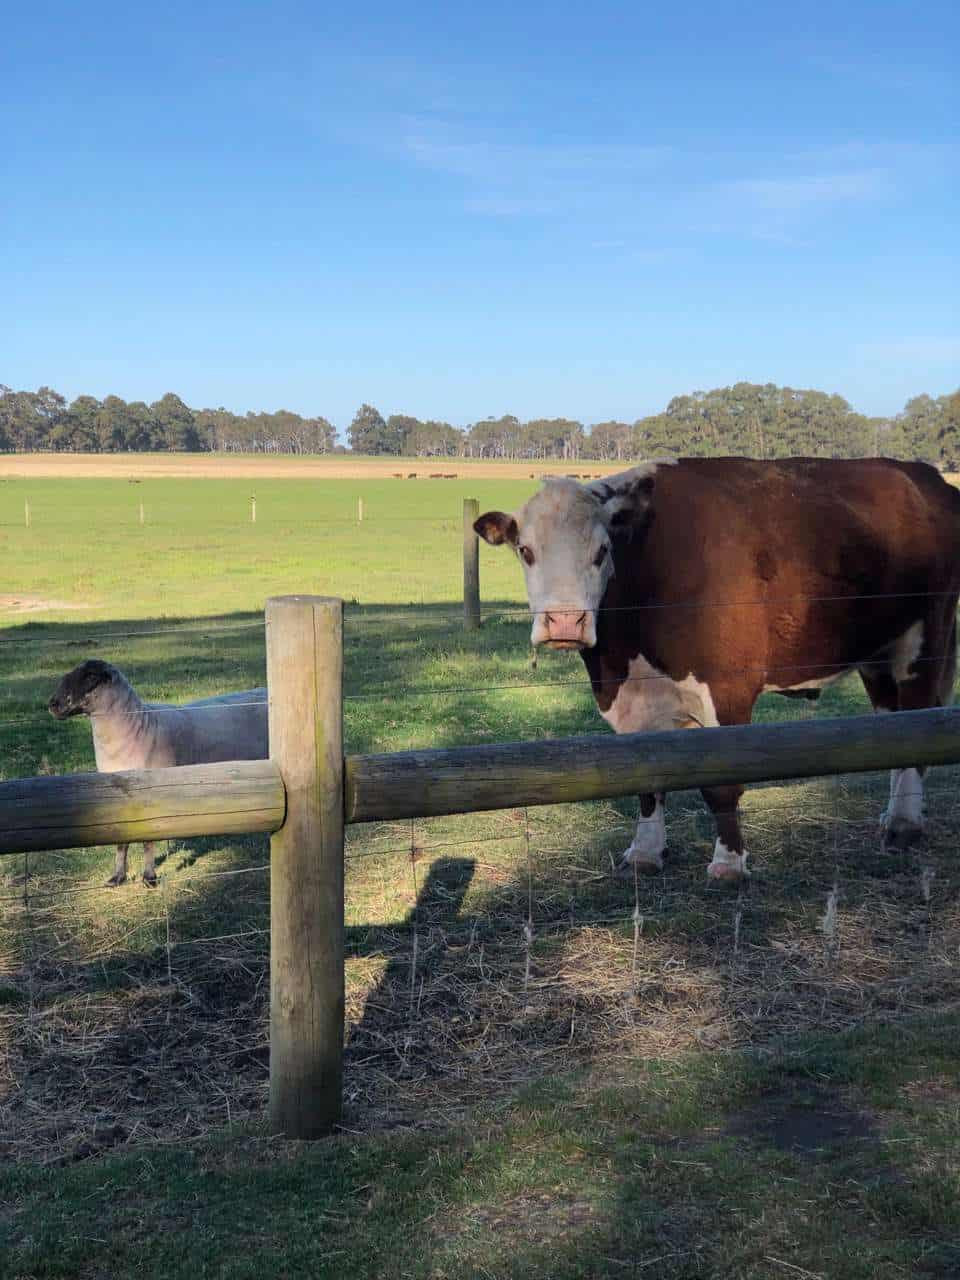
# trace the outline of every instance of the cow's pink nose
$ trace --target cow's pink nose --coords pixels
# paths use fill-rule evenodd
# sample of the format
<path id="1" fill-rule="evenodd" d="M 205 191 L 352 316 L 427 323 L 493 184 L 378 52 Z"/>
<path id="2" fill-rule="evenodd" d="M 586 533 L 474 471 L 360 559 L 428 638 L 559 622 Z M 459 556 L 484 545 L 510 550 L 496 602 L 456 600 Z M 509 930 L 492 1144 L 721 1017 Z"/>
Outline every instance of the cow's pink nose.
<path id="1" fill-rule="evenodd" d="M 550 640 L 580 642 L 582 638 L 586 615 L 585 611 L 578 612 L 571 611 L 558 611 L 554 613 L 546 612 L 544 620 Z"/>

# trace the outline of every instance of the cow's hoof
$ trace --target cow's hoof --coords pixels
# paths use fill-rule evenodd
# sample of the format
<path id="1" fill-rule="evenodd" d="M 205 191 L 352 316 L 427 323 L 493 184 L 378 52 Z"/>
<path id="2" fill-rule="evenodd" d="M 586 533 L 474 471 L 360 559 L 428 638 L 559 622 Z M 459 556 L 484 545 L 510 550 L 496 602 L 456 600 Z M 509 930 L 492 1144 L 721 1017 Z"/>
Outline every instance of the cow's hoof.
<path id="1" fill-rule="evenodd" d="M 649 855 L 631 858 L 625 854 L 615 869 L 616 877 L 623 880 L 633 880 L 636 875 L 647 877 L 659 874 L 663 869 L 663 860 L 661 856 L 653 856 Z"/>
<path id="2" fill-rule="evenodd" d="M 884 816 L 881 820 L 881 830 L 884 849 L 889 852 L 904 852 L 915 846 L 924 839 L 924 829 L 917 824 L 901 818 L 888 819 Z"/>
<path id="3" fill-rule="evenodd" d="M 144 884 L 148 887 L 153 888 L 157 887 L 158 879 L 156 873 L 144 871 L 142 878 Z"/>
<path id="4" fill-rule="evenodd" d="M 116 873 L 106 880 L 105 885 L 108 887 L 116 887 L 126 883 L 127 879 L 126 874 Z"/>
<path id="5" fill-rule="evenodd" d="M 718 841 L 712 860 L 707 869 L 707 876 L 709 880 L 717 882 L 734 883 L 740 882 L 749 876 L 747 865 L 748 855 L 746 851 L 739 855 L 727 849 Z"/>

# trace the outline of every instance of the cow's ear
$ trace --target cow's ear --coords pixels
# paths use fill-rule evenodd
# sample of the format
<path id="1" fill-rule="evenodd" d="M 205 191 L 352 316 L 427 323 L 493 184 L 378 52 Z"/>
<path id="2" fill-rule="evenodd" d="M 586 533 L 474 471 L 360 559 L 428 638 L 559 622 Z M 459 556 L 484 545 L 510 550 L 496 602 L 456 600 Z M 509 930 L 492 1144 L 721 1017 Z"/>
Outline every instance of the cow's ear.
<path id="1" fill-rule="evenodd" d="M 518 526 L 514 517 L 499 511 L 492 511 L 480 515 L 473 525 L 475 532 L 491 545 L 501 545 L 506 541 L 516 546 L 518 539 Z"/>
<path id="2" fill-rule="evenodd" d="M 595 481 L 588 487 L 600 503 L 608 524 L 612 528 L 634 527 L 645 523 L 649 516 L 655 484 L 654 473 L 649 468 L 639 467 L 607 479 Z"/>

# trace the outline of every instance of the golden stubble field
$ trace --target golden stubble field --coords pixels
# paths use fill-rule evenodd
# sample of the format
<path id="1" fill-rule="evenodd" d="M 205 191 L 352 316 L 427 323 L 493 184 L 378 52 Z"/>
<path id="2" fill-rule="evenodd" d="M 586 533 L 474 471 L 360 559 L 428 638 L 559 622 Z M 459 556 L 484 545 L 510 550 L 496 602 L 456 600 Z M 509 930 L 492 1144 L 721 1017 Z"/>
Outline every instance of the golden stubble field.
<path id="1" fill-rule="evenodd" d="M 128 478 L 317 479 L 412 478 L 439 477 L 465 479 L 525 479 L 548 475 L 595 476 L 614 472 L 630 463 L 510 461 L 480 459 L 360 457 L 343 454 L 305 457 L 258 455 L 147 453 L 97 454 L 43 453 L 0 455 L 0 476 L 24 478 Z"/>

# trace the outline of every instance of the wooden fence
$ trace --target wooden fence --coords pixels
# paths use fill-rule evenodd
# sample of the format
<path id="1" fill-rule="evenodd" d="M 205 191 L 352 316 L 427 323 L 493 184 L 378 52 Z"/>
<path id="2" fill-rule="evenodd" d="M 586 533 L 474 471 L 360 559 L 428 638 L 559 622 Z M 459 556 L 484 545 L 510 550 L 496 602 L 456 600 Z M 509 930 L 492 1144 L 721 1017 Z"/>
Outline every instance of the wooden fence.
<path id="1" fill-rule="evenodd" d="M 314 1138 L 330 1132 L 340 1116 L 344 1005 L 343 824 L 558 803 L 745 782 L 960 763 L 960 708 L 795 723 L 626 735 L 587 735 L 558 740 L 344 757 L 342 742 L 342 601 L 291 595 L 268 600 L 265 613 L 271 759 L 119 773 L 31 778 L 0 783 L 0 854 L 158 839 L 260 832 L 271 833 L 270 1123 L 273 1131 L 295 1138 Z"/>

